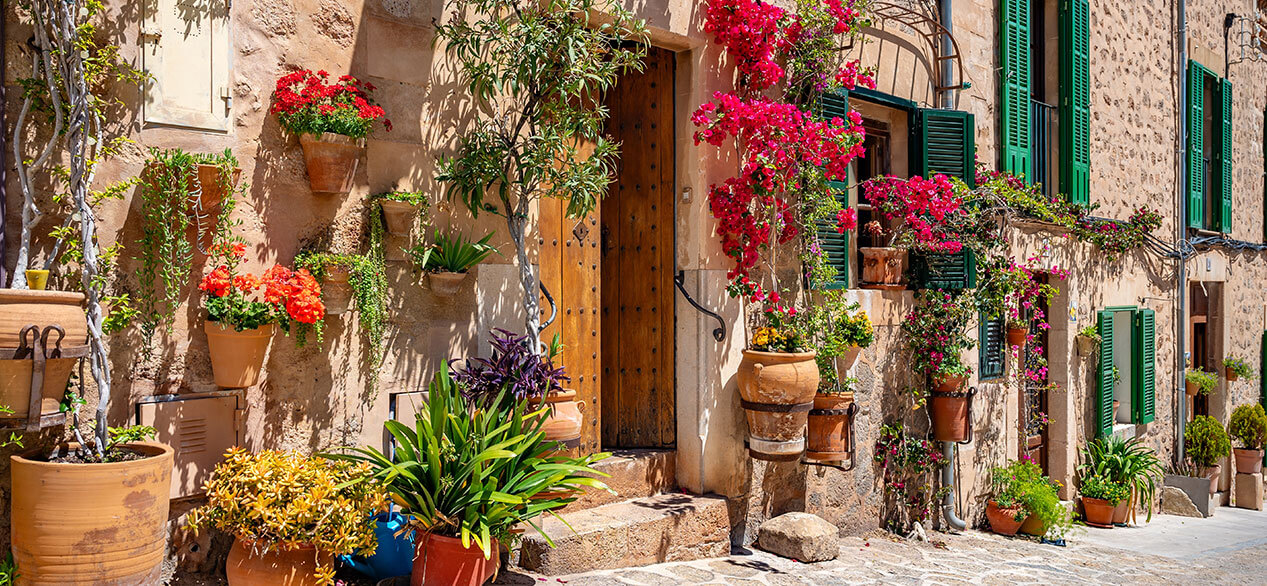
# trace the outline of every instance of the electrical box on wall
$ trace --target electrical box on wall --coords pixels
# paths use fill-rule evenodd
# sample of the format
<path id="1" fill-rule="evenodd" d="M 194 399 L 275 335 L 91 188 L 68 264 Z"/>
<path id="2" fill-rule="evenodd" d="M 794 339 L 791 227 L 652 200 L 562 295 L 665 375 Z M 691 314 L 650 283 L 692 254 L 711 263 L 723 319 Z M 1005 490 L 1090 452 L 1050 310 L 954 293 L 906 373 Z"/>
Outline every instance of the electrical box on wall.
<path id="1" fill-rule="evenodd" d="M 415 427 L 417 414 L 426 408 L 428 394 L 427 391 L 392 393 L 389 399 L 389 412 L 392 420 L 402 423 L 411 428 Z M 392 435 L 384 429 L 384 449 L 390 454 L 393 447 Z"/>
<path id="2" fill-rule="evenodd" d="M 144 399 L 136 405 L 136 420 L 138 424 L 152 426 L 157 430 L 156 440 L 172 447 L 175 452 L 173 469 L 171 498 L 176 499 L 203 495 L 203 486 L 229 449 L 242 443 L 242 431 L 241 418 L 244 413 L 242 396 L 236 390 L 194 395 L 163 395 Z"/>

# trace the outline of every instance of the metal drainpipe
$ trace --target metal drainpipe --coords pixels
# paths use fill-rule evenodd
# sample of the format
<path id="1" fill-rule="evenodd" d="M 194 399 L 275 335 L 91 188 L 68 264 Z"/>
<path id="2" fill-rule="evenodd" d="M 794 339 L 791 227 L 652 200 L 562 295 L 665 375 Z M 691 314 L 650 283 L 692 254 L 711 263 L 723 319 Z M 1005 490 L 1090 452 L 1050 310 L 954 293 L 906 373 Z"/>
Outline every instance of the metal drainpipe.
<path id="1" fill-rule="evenodd" d="M 1177 38 L 1178 46 L 1178 129 L 1179 147 L 1177 153 L 1177 201 L 1178 213 L 1174 216 L 1179 219 L 1176 227 L 1179 255 L 1177 272 L 1175 325 L 1177 345 L 1176 357 L 1175 392 L 1177 410 L 1176 431 L 1176 463 L 1182 462 L 1185 456 L 1184 443 L 1187 413 L 1187 400 L 1184 381 L 1186 336 L 1186 270 L 1187 208 L 1186 203 L 1187 167 L 1185 157 L 1188 139 L 1187 132 L 1187 56 L 1186 41 L 1187 37 L 1186 0 L 1177 0 L 1178 25 Z"/>
<path id="2" fill-rule="evenodd" d="M 7 36 L 7 27 L 3 17 L 6 13 L 4 0 L 0 0 L 0 284 L 7 284 L 7 236 L 5 227 L 7 218 L 7 171 L 8 133 L 6 117 L 7 107 L 7 93 L 5 87 L 5 81 L 7 77 L 7 58 L 6 54 Z"/>
<path id="3" fill-rule="evenodd" d="M 956 463 L 955 455 L 956 449 L 954 442 L 943 442 L 943 453 L 945 461 L 942 471 L 942 485 L 948 489 L 942 504 L 942 512 L 944 520 L 949 527 L 956 531 L 964 531 L 967 525 L 956 513 L 956 499 L 954 486 Z M 953 32 L 952 9 L 952 0 L 940 0 L 940 21 L 948 34 L 941 38 L 941 55 L 948 55 L 954 49 L 949 34 Z M 954 69 L 950 60 L 942 60 L 941 65 L 941 83 L 945 86 L 951 86 Z M 955 90 L 945 89 L 941 96 L 941 108 L 948 109 L 955 109 Z"/>

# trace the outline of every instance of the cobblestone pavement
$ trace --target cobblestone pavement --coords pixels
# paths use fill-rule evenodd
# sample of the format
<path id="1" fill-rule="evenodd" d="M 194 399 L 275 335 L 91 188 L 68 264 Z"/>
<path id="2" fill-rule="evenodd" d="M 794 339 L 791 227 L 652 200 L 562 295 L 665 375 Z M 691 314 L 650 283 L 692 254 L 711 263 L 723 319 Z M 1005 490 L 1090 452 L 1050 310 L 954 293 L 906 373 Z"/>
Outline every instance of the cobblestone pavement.
<path id="1" fill-rule="evenodd" d="M 513 572 L 498 579 L 497 584 L 554 586 L 665 585 L 705 585 L 780 586 L 866 584 L 972 584 L 997 585 L 1050 584 L 1172 584 L 1195 583 L 1228 584 L 1267 584 L 1267 545 L 1254 545 L 1231 552 L 1226 551 L 1195 559 L 1181 560 L 1077 542 L 1075 536 L 1065 548 L 1017 538 L 1007 538 L 972 530 L 964 535 L 931 534 L 929 543 L 899 541 L 883 533 L 843 539 L 841 555 L 833 561 L 807 565 L 759 551 L 717 559 L 682 562 L 561 577 L 541 577 Z"/>

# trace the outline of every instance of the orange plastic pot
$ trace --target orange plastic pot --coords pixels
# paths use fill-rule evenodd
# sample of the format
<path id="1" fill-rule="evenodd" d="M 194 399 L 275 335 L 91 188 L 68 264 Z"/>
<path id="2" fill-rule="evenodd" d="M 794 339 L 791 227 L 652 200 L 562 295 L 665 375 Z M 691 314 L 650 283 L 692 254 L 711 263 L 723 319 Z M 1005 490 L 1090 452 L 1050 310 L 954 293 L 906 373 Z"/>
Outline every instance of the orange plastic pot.
<path id="1" fill-rule="evenodd" d="M 207 335 L 214 381 L 217 386 L 224 388 L 246 388 L 258 383 L 268 346 L 276 329 L 275 323 L 238 332 L 234 328 L 223 326 L 217 322 L 205 321 L 204 328 Z"/>
<path id="2" fill-rule="evenodd" d="M 745 410 L 749 431 L 749 452 L 752 457 L 769 461 L 796 461 L 804 453 L 808 413 L 811 409 L 820 381 L 820 376 L 815 359 L 815 352 L 785 353 L 744 350 L 737 377 L 742 406 Z"/>
<path id="3" fill-rule="evenodd" d="M 60 325 L 65 331 L 65 337 L 61 340 L 62 347 L 87 345 L 87 321 L 83 305 L 85 298 L 82 293 L 61 291 L 0 289 L 0 348 L 17 348 L 20 344 L 20 330 L 31 323 L 42 328 L 51 325 Z M 56 334 L 50 335 L 49 344 L 54 343 Z"/>
<path id="4" fill-rule="evenodd" d="M 485 559 L 482 551 L 472 542 L 469 548 L 462 547 L 461 539 L 430 534 L 425 534 L 418 537 L 409 586 L 480 586 L 495 574 L 499 560 L 499 545 L 495 542 L 489 547 L 492 554 L 491 559 Z"/>
<path id="5" fill-rule="evenodd" d="M 230 586 L 318 586 L 321 582 L 315 577 L 318 565 L 330 566 L 333 562 L 332 555 L 326 552 L 318 552 L 313 545 L 305 544 L 293 545 L 285 548 L 276 546 L 269 548 L 266 552 L 254 546 L 253 542 L 239 537 L 235 540 L 227 558 L 225 572 Z"/>
<path id="6" fill-rule="evenodd" d="M 1089 498 L 1084 496 L 1082 499 L 1086 523 L 1090 525 L 1104 528 L 1108 528 L 1112 527 L 1115 506 L 1102 499 Z"/>
<path id="7" fill-rule="evenodd" d="M 145 442 L 126 446 L 149 456 L 140 460 L 96 464 L 47 462 L 35 459 L 35 452 L 11 456 L 12 499 L 11 518 L 12 552 L 20 573 L 18 585 L 43 585 L 146 586 L 159 584 L 166 545 L 170 489 L 174 452 L 168 445 Z"/>
<path id="8" fill-rule="evenodd" d="M 365 140 L 332 133 L 324 133 L 318 136 L 305 133 L 300 135 L 300 141 L 308 173 L 311 190 L 318 195 L 344 195 L 352 190 L 359 159 L 365 148 Z"/>
<path id="9" fill-rule="evenodd" d="M 1000 535 L 1015 536 L 1028 516 L 1022 507 L 1018 507 L 1006 509 L 1000 507 L 996 501 L 991 500 L 986 507 L 987 518 L 993 532 Z M 1019 513 L 1020 520 L 1016 520 Z"/>
<path id="10" fill-rule="evenodd" d="M 418 216 L 420 205 L 406 202 L 387 199 L 380 199 L 379 203 L 383 213 L 384 227 L 389 234 L 400 236 L 405 236 L 409 235 Z"/>

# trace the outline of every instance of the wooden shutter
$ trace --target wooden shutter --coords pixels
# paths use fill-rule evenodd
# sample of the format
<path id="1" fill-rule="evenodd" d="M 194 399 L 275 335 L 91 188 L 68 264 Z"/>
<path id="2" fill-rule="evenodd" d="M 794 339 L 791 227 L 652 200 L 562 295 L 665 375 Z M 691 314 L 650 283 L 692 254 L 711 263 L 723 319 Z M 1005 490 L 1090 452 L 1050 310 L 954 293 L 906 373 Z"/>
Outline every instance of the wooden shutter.
<path id="1" fill-rule="evenodd" d="M 1260 383 L 1260 403 L 1267 409 L 1267 330 L 1264 330 L 1261 337 L 1260 346 L 1260 371 L 1259 375 Z M 1267 452 L 1264 455 L 1264 463 L 1267 464 Z"/>
<path id="2" fill-rule="evenodd" d="M 997 314 L 990 316 L 983 313 L 979 315 L 979 330 L 978 334 L 979 350 L 978 378 L 982 380 L 999 377 L 1004 374 L 1005 366 L 1005 354 L 1004 350 L 1005 334 L 1005 322 L 1001 315 Z"/>
<path id="3" fill-rule="evenodd" d="M 1114 363 L 1113 350 L 1113 325 L 1114 315 L 1112 311 L 1103 310 L 1098 313 L 1098 331 L 1101 338 L 1099 356 L 1099 366 L 1097 376 L 1098 386 L 1097 419 L 1100 436 L 1107 436 L 1112 433 L 1113 423 L 1113 390 L 1114 384 L 1113 367 Z"/>
<path id="4" fill-rule="evenodd" d="M 1001 52 L 1001 115 L 1003 170 L 1030 179 L 1032 175 L 1030 124 L 1031 111 L 1030 32 L 1030 0 L 1001 0 L 1000 42 Z"/>
<path id="5" fill-rule="evenodd" d="M 1220 104 L 1219 113 L 1220 124 L 1218 129 L 1219 145 L 1219 152 L 1217 158 L 1218 183 L 1217 187 L 1220 200 L 1218 230 L 1223 233 L 1232 233 L 1232 146 L 1233 131 L 1232 120 L 1232 99 L 1233 93 L 1232 84 L 1226 79 L 1219 79 L 1218 96 Z"/>
<path id="6" fill-rule="evenodd" d="M 1060 22 L 1060 48 L 1059 119 L 1062 162 L 1060 168 L 1060 188 L 1071 203 L 1089 204 L 1089 124 L 1089 9 L 1087 0 L 1067 0 L 1061 3 Z"/>
<path id="7" fill-rule="evenodd" d="M 1188 67 L 1187 129 L 1188 133 L 1187 156 L 1187 191 L 1188 195 L 1187 208 L 1187 226 L 1191 228 L 1204 229 L 1204 204 L 1203 137 L 1204 105 L 1203 92 L 1206 69 L 1194 61 L 1190 61 Z"/>
<path id="8" fill-rule="evenodd" d="M 141 4 L 141 65 L 148 76 L 144 85 L 144 122 L 226 132 L 229 127 L 230 94 L 229 85 L 231 49 L 229 2 L 183 2 L 179 0 L 144 0 Z"/>
<path id="9" fill-rule="evenodd" d="M 829 220 L 817 225 L 816 236 L 827 257 L 826 263 L 837 271 L 831 283 L 818 284 L 822 289 L 842 289 L 848 287 L 850 274 L 849 262 L 850 254 L 850 233 L 837 233 L 835 221 Z M 847 120 L 849 109 L 848 94 L 842 91 L 824 95 L 820 104 L 819 113 L 821 117 L 828 120 L 837 117 Z M 847 187 L 847 183 L 839 181 L 828 181 L 829 186 L 834 190 L 839 203 L 844 207 L 849 206 Z"/>
<path id="10" fill-rule="evenodd" d="M 916 174 L 927 178 L 939 173 L 961 179 L 970 187 L 975 187 L 975 123 L 973 115 L 964 111 L 937 109 L 921 109 L 916 111 L 915 130 L 917 161 Z"/>
<path id="11" fill-rule="evenodd" d="M 959 253 L 947 254 L 912 254 L 910 257 L 915 284 L 922 289 L 962 290 L 975 288 L 977 283 L 975 255 L 971 250 L 965 249 Z"/>
<path id="12" fill-rule="evenodd" d="M 1138 424 L 1154 422 L 1156 407 L 1155 391 L 1156 375 L 1155 362 L 1156 358 L 1155 321 L 1155 312 L 1150 309 L 1144 309 L 1136 312 L 1132 343 L 1133 351 L 1133 421 Z"/>

